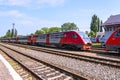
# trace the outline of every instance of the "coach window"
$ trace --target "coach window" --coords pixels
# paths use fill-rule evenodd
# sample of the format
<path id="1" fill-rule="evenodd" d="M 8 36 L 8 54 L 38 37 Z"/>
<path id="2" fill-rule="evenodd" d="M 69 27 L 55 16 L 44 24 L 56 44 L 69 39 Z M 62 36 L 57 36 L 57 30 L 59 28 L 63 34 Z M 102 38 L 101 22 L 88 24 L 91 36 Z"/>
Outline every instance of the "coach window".
<path id="1" fill-rule="evenodd" d="M 76 34 L 72 34 L 72 38 L 77 38 L 77 35 Z"/>
<path id="2" fill-rule="evenodd" d="M 53 39 L 54 37 L 54 35 L 52 34 L 50 34 L 50 39 Z"/>
<path id="3" fill-rule="evenodd" d="M 60 37 L 63 38 L 64 38 L 64 34 L 61 34 Z"/>
<path id="4" fill-rule="evenodd" d="M 118 36 L 120 36 L 120 31 L 118 31 Z"/>
<path id="5" fill-rule="evenodd" d="M 114 35 L 116 36 L 120 36 L 120 30 Z"/>

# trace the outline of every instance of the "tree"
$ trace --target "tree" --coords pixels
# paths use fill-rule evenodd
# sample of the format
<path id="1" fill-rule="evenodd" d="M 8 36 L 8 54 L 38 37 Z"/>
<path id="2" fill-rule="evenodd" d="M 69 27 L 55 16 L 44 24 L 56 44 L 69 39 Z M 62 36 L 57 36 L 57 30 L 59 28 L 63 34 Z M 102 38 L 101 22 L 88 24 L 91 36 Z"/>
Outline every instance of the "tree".
<path id="1" fill-rule="evenodd" d="M 44 31 L 42 30 L 36 30 L 35 34 L 44 34 Z"/>
<path id="2" fill-rule="evenodd" d="M 63 23 L 65 24 L 61 25 L 61 30 L 64 31 L 73 30 L 77 30 L 78 28 L 76 25 L 76 24 L 68 22 L 69 23 Z"/>
<path id="3" fill-rule="evenodd" d="M 102 27 L 102 20 L 100 21 L 99 17 L 98 20 L 98 32 L 103 32 Z"/>
<path id="4" fill-rule="evenodd" d="M 94 14 L 92 17 L 91 25 L 90 26 L 90 30 L 94 32 L 96 35 L 96 33 L 98 30 L 98 23 L 99 25 L 98 21 L 98 17 Z"/>
<path id="5" fill-rule="evenodd" d="M 98 31 L 97 32 L 101 31 L 100 30 L 101 22 L 100 24 L 100 20 L 99 17 L 97 22 L 98 24 Z"/>
<path id="6" fill-rule="evenodd" d="M 92 20 L 90 26 L 90 30 L 94 32 L 96 35 L 96 32 L 102 32 L 102 20 L 101 20 L 97 17 L 98 16 L 94 14 L 92 17 Z"/>
<path id="7" fill-rule="evenodd" d="M 87 31 L 84 32 L 89 36 L 89 32 Z"/>
<path id="8" fill-rule="evenodd" d="M 5 33 L 7 34 L 3 37 L 9 38 L 7 37 L 16 37 L 17 35 L 17 30 L 15 29 L 16 30 L 12 29 L 10 31 L 10 29 Z"/>
<path id="9" fill-rule="evenodd" d="M 88 36 L 93 37 L 95 37 L 95 33 L 92 31 L 91 30 Z"/>
<path id="10" fill-rule="evenodd" d="M 49 33 L 56 32 L 60 32 L 61 29 L 58 27 L 52 27 L 50 28 L 49 29 Z"/>
<path id="11" fill-rule="evenodd" d="M 11 37 L 14 37 L 14 29 L 12 29 L 11 32 Z"/>
<path id="12" fill-rule="evenodd" d="M 103 32 L 102 23 L 103 23 L 101 19 L 100 26 L 100 32 Z"/>
<path id="13" fill-rule="evenodd" d="M 15 29 L 14 37 L 17 37 L 17 30 Z"/>
<path id="14" fill-rule="evenodd" d="M 11 37 L 16 37 L 18 33 L 16 29 L 12 29 L 11 32 Z"/>
<path id="15" fill-rule="evenodd" d="M 40 30 L 43 30 L 45 34 L 49 33 L 49 28 L 45 27 L 44 27 Z"/>
<path id="16" fill-rule="evenodd" d="M 30 33 L 32 34 L 28 34 L 31 35 L 36 35 L 34 33 Z"/>
<path id="17" fill-rule="evenodd" d="M 6 34 L 5 37 L 11 37 L 11 33 L 10 29 L 9 29 Z"/>

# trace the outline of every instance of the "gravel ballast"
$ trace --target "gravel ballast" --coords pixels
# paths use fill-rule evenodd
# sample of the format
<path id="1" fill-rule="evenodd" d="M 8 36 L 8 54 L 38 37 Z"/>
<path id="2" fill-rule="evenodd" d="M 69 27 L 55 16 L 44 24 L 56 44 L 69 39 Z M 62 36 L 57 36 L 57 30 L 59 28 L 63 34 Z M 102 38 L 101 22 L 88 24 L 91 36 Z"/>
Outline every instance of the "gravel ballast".
<path id="1" fill-rule="evenodd" d="M 78 72 L 84 76 L 92 79 L 99 80 L 120 80 L 120 70 L 119 68 L 115 68 L 107 66 L 106 66 L 99 64 L 92 63 L 84 61 L 76 60 L 78 59 L 73 59 L 61 56 L 51 54 L 37 51 L 32 50 L 18 47 L 14 46 L 16 47 L 9 45 L 6 45 L 12 47 L 10 48 L 14 48 L 14 49 L 24 53 L 28 55 L 30 55 L 39 59 L 39 60 L 46 61 L 52 64 L 52 63 L 55 64 L 66 67 L 70 69 L 74 70 Z"/>

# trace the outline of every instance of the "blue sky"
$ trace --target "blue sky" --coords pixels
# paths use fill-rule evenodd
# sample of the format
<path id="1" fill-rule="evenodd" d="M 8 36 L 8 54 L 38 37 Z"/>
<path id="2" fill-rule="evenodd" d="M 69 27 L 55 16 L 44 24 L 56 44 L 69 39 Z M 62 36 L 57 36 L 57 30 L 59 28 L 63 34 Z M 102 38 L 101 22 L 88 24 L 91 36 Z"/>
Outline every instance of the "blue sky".
<path id="1" fill-rule="evenodd" d="M 93 15 L 94 14 L 96 14 L 103 22 L 107 20 L 107 18 L 111 15 L 115 15 L 120 14 L 120 0 L 0 0 L 0 36 L 4 36 L 8 29 L 12 29 L 12 23 L 15 23 L 15 27 L 17 30 L 19 35 L 26 35 L 34 32 L 38 29 L 40 29 L 43 27 L 52 27 L 56 26 L 60 27 L 63 23 L 68 22 L 73 22 L 79 27 L 80 31 L 89 31 L 90 26 L 91 18 Z"/>

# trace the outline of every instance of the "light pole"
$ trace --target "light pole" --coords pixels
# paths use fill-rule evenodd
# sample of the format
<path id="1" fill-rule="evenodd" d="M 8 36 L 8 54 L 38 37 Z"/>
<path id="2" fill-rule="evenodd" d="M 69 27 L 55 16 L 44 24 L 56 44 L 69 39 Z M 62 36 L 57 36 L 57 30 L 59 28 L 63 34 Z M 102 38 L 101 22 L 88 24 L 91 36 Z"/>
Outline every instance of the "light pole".
<path id="1" fill-rule="evenodd" d="M 12 37 L 14 37 L 14 29 L 15 23 L 12 23 L 13 27 Z"/>

